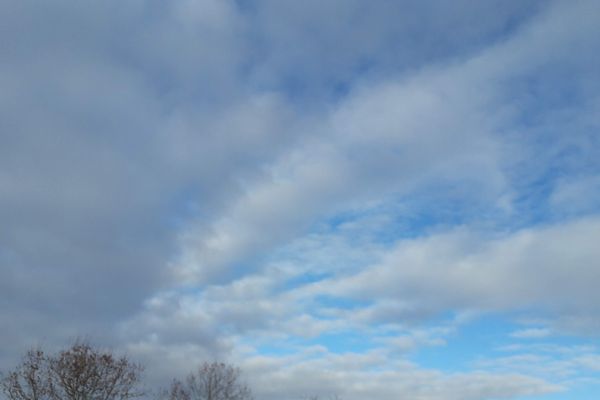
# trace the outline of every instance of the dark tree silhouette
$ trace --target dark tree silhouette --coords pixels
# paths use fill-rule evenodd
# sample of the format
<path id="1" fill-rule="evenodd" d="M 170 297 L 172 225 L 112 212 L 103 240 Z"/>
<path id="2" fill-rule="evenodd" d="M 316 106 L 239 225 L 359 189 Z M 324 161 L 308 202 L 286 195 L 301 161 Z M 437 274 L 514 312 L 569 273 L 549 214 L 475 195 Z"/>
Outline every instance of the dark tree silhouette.
<path id="1" fill-rule="evenodd" d="M 144 393 L 140 390 L 142 367 L 138 364 L 134 363 L 126 357 L 116 357 L 109 351 L 102 351 L 95 349 L 90 344 L 77 342 L 71 347 L 54 355 L 48 355 L 40 350 L 32 350 L 27 353 L 20 365 L 3 377 L 0 386 L 8 400 L 126 400 L 139 397 Z"/>
<path id="2" fill-rule="evenodd" d="M 45 354 L 39 349 L 32 349 L 26 353 L 20 365 L 7 374 L 2 376 L 0 383 L 0 388 L 9 400 L 45 400 L 49 398 L 49 382 L 47 372 L 47 362 Z"/>
<path id="3" fill-rule="evenodd" d="M 225 363 L 215 362 L 209 363 L 205 362 L 193 373 L 188 376 L 184 381 L 174 380 L 166 394 L 168 400 L 253 400 L 251 390 L 241 381 L 239 369 Z"/>

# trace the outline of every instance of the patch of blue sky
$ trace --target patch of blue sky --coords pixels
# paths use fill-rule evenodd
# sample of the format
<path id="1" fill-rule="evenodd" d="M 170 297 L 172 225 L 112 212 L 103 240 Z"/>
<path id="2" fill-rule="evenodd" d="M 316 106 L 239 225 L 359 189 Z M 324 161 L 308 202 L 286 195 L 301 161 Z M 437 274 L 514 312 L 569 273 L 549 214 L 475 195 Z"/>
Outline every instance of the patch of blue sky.
<path id="1" fill-rule="evenodd" d="M 559 392 L 533 396 L 520 396 L 513 399 L 515 400 L 594 400 L 600 398 L 600 381 L 593 382 L 592 380 L 587 382 L 573 385 L 568 387 L 568 390 Z"/>
<path id="2" fill-rule="evenodd" d="M 560 204 L 555 201 L 555 195 L 562 185 L 566 183 L 575 182 L 582 177 L 590 176 L 586 171 L 582 174 L 582 169 L 589 170 L 590 166 L 588 161 L 575 161 L 577 165 L 573 165 L 572 160 L 585 159 L 578 149 L 566 148 L 552 160 L 542 161 L 543 166 L 534 160 L 525 162 L 529 165 L 519 167 L 520 172 L 516 172 L 510 177 L 514 195 L 511 202 L 512 210 L 505 222 L 507 230 L 514 231 L 533 226 L 560 222 L 578 215 L 592 214 L 600 211 L 600 202 L 589 201 L 587 205 L 582 208 L 567 202 Z M 544 146 L 536 146 L 540 152 L 544 152 Z M 591 176 L 595 176 L 599 172 L 593 171 Z M 589 194 L 593 196 L 593 189 L 589 189 Z M 531 158 L 537 157 L 532 153 Z M 538 157 L 545 157 L 543 154 Z M 522 171 L 526 171 L 524 175 Z"/>
<path id="3" fill-rule="evenodd" d="M 506 88 L 506 95 L 520 107 L 515 110 L 518 124 L 525 128 L 533 128 L 541 126 L 548 126 L 548 121 L 560 119 L 565 116 L 569 116 L 571 112 L 579 110 L 585 105 L 585 93 L 581 83 L 565 63 L 542 67 L 537 69 L 535 74 L 530 74 L 512 81 Z"/>
<path id="4" fill-rule="evenodd" d="M 548 337 L 538 338 L 520 338 L 511 336 L 506 338 L 506 344 L 494 349 L 497 354 L 503 353 L 510 354 L 514 354 L 526 351 L 530 351 L 539 354 L 554 354 L 557 358 L 564 357 L 576 354 L 586 354 L 597 353 L 598 349 L 593 342 L 588 338 L 577 336 L 558 333 L 551 333 Z M 522 325 L 517 328 L 522 331 Z"/>
<path id="5" fill-rule="evenodd" d="M 202 198 L 202 194 L 200 189 L 191 185 L 180 190 L 173 195 L 165 206 L 166 210 L 160 215 L 164 215 L 166 220 L 166 225 L 176 232 L 188 227 L 190 220 L 196 220 L 203 216 L 203 210 L 198 199 Z"/>
<path id="6" fill-rule="evenodd" d="M 364 353 L 379 347 L 379 344 L 370 336 L 364 335 L 355 331 L 344 330 L 344 331 L 329 332 L 312 338 L 307 338 L 295 336 L 280 340 L 275 339 L 265 342 L 245 343 L 252 346 L 258 354 L 266 356 L 281 356 L 296 355 L 300 352 L 307 349 L 321 347 L 325 348 L 329 352 L 335 354 L 340 354 L 353 353 L 357 354 Z"/>
<path id="7" fill-rule="evenodd" d="M 590 125 L 583 116 L 590 103 L 584 82 L 572 78 L 586 75 L 574 70 L 568 63 L 558 63 L 542 66 L 532 74 L 512 80 L 505 85 L 505 102 L 512 105 L 514 112 L 505 129 L 511 142 L 520 144 L 512 156 L 513 160 L 505 166 L 505 173 L 515 194 L 514 203 L 514 223 L 518 226 L 524 226 L 550 222 L 561 218 L 561 213 L 552 207 L 549 202 L 558 182 L 575 178 L 583 174 L 598 173 L 600 166 L 597 140 L 597 126 Z"/>
<path id="8" fill-rule="evenodd" d="M 358 270 L 367 264 L 369 257 L 359 252 L 359 254 L 348 254 L 348 244 L 333 244 L 328 241 L 332 238 L 318 236 L 302 238 L 275 251 L 267 257 L 266 262 L 273 265 L 279 265 L 286 269 L 289 275 L 285 280 L 285 288 L 290 289 L 314 283 L 332 277 L 342 270 Z"/>
<path id="9" fill-rule="evenodd" d="M 487 204 L 480 204 L 472 199 L 470 195 L 464 192 L 460 183 L 440 184 L 438 189 L 417 193 L 402 200 L 408 207 L 408 212 L 395 216 L 396 226 L 402 228 L 402 231 L 395 230 L 390 233 L 398 238 L 411 238 L 423 236 L 442 229 L 446 229 L 486 219 L 496 214 L 494 207 Z"/>
<path id="10" fill-rule="evenodd" d="M 282 357 L 296 355 L 301 349 L 286 336 L 269 336 L 265 337 L 257 336 L 241 336 L 238 340 L 238 344 L 241 348 L 250 349 L 250 352 L 257 355 L 266 356 Z"/>
<path id="11" fill-rule="evenodd" d="M 316 306 L 315 313 L 321 316 L 322 315 L 319 311 L 323 309 L 328 310 L 334 309 L 339 310 L 354 310 L 366 307 L 372 304 L 372 302 L 367 300 L 361 300 L 350 298 L 336 296 L 326 295 L 317 295 L 313 300 Z"/>
<path id="12" fill-rule="evenodd" d="M 414 361 L 425 368 L 433 368 L 449 372 L 465 372 L 471 370 L 473 362 L 481 358 L 494 356 L 495 349 L 505 344 L 511 332 L 518 329 L 517 325 L 511 322 L 506 315 L 496 314 L 481 317 L 459 326 L 457 330 L 445 338 L 446 346 L 424 347 L 414 354 Z"/>
<path id="13" fill-rule="evenodd" d="M 345 231 L 354 234 L 357 239 L 363 238 L 364 230 L 352 232 L 348 227 L 352 225 L 369 226 L 367 238 L 374 241 L 383 246 L 392 245 L 401 239 L 410 239 L 424 236 L 437 231 L 467 224 L 482 224 L 489 220 L 495 223 L 506 216 L 497 207 L 484 199 L 480 201 L 473 201 L 475 189 L 466 183 L 456 182 L 439 182 L 434 186 L 428 187 L 408 195 L 393 197 L 371 209 L 363 210 L 348 210 L 332 215 L 321 223 L 321 230 L 333 233 Z M 371 219 L 377 223 L 370 226 L 364 223 Z"/>
<path id="14" fill-rule="evenodd" d="M 553 221 L 554 212 L 550 203 L 550 198 L 555 188 L 556 180 L 564 174 L 560 168 L 547 169 L 527 183 L 525 187 L 518 188 L 512 202 L 513 211 L 509 226 L 516 230 Z"/>
<path id="15" fill-rule="evenodd" d="M 319 337 L 306 341 L 303 345 L 318 345 L 326 347 L 329 352 L 338 354 L 351 353 L 364 353 L 379 347 L 377 343 L 373 341 L 372 337 L 353 331 L 341 331 L 320 335 Z"/>
<path id="16" fill-rule="evenodd" d="M 536 165 L 535 160 L 523 169 L 530 171 L 527 176 L 513 176 L 513 186 L 515 194 L 512 203 L 513 211 L 510 225 L 515 229 L 549 223 L 554 223 L 578 215 L 594 213 L 600 211 L 600 201 L 594 205 L 592 201 L 584 208 L 580 210 L 568 203 L 562 204 L 556 204 L 554 196 L 562 184 L 576 181 L 582 177 L 597 175 L 599 171 L 594 170 L 593 163 L 584 160 L 589 159 L 579 149 L 566 147 L 550 161 L 544 162 L 544 167 Z M 544 151 L 544 146 L 538 146 L 539 151 Z M 593 195 L 593 188 L 589 194 Z"/>
<path id="17" fill-rule="evenodd" d="M 300 287 L 327 279 L 333 276 L 331 273 L 323 272 L 322 273 L 316 272 L 309 272 L 296 275 L 291 278 L 286 280 L 284 285 L 284 289 L 288 290 Z"/>
<path id="18" fill-rule="evenodd" d="M 257 354 L 263 356 L 277 357 L 281 357 L 290 356 L 298 354 L 299 349 L 297 345 L 293 345 L 287 341 L 283 342 L 275 341 L 271 341 L 268 343 L 252 344 Z"/>
<path id="19" fill-rule="evenodd" d="M 364 220 L 359 218 L 351 222 L 362 222 L 353 229 L 349 229 L 345 226 L 329 227 L 327 223 L 322 221 L 313 225 L 312 229 L 297 239 L 274 250 L 265 258 L 265 262 L 274 265 L 281 265 L 292 275 L 288 279 L 288 286 L 293 287 L 316 282 L 320 280 L 329 278 L 343 271 L 355 271 L 365 266 L 377 261 L 377 249 L 382 245 L 374 240 L 372 236 L 373 227 L 365 227 Z"/>
<path id="20" fill-rule="evenodd" d="M 245 75 L 252 78 L 254 70 L 275 69 L 267 78 L 248 79 L 251 83 L 258 84 L 260 90 L 275 91 L 285 96 L 290 103 L 300 108 L 311 108 L 316 104 L 329 106 L 345 99 L 355 86 L 363 86 L 368 82 L 375 82 L 392 77 L 400 78 L 418 70 L 425 65 L 440 64 L 471 56 L 493 43 L 500 42 L 513 34 L 521 26 L 538 13 L 541 0 L 527 2 L 508 16 L 500 19 L 501 23 L 486 24 L 469 30 L 457 30 L 456 35 L 448 35 L 444 28 L 446 24 L 433 18 L 426 30 L 419 24 L 403 29 L 391 28 L 382 32 L 378 42 L 364 48 L 358 47 L 353 51 L 343 44 L 352 37 L 336 37 L 337 29 L 326 30 L 321 38 L 322 45 L 318 43 L 307 49 L 282 49 L 266 51 L 267 45 L 262 31 L 246 32 L 252 39 L 254 52 L 263 55 L 244 67 Z M 374 7 L 371 13 L 362 13 L 356 16 L 355 24 L 357 32 L 368 28 L 373 18 L 381 11 L 387 14 L 396 12 L 404 14 L 406 7 L 382 4 Z M 237 9 L 247 15 L 262 17 L 260 10 L 263 6 L 260 1 L 236 0 Z M 292 36 L 314 40 L 312 31 L 295 31 L 296 18 L 291 18 L 291 28 Z M 286 50 L 292 52 L 297 62 L 287 64 L 281 63 L 282 55 Z M 314 57 L 302 57 L 302 53 L 312 50 L 320 54 L 323 59 L 315 61 Z M 422 14 L 428 7 L 415 6 L 417 13 Z M 331 49 L 327 47 L 339 43 L 339 49 Z M 487 12 L 483 9 L 475 9 L 475 12 Z M 298 17 L 310 20 L 308 15 Z M 284 14 L 282 18 L 290 18 Z"/>
<path id="21" fill-rule="evenodd" d="M 256 5 L 257 2 L 253 0 L 234 0 L 234 2 L 238 9 L 244 13 L 253 13 L 256 11 L 257 3 Z"/>
<path id="22" fill-rule="evenodd" d="M 533 396 L 518 397 L 519 400 L 561 400 L 565 399 L 587 400 L 596 398 L 600 392 L 600 377 L 597 370 L 577 364 L 577 357 L 597 354 L 592 340 L 576 336 L 562 335 L 553 335 L 541 338 L 516 338 L 510 335 L 517 331 L 524 329 L 523 325 L 515 323 L 515 315 L 497 314 L 479 318 L 462 325 L 452 334 L 445 336 L 446 345 L 433 347 L 422 346 L 410 355 L 412 360 L 422 367 L 435 369 L 449 373 L 466 372 L 476 369 L 488 370 L 497 373 L 520 373 L 533 376 L 569 388 L 566 392 Z M 562 371 L 565 366 L 570 370 L 566 376 Z M 519 360 L 520 355 L 525 358 Z"/>

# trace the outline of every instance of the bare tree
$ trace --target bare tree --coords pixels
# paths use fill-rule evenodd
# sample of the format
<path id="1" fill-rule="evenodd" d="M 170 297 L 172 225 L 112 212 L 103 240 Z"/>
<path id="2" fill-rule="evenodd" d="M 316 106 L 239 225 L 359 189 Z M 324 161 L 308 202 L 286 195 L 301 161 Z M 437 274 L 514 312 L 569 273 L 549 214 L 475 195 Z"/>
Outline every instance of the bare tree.
<path id="1" fill-rule="evenodd" d="M 323 398 L 317 395 L 311 395 L 306 397 L 306 400 L 320 400 Z M 330 396 L 326 399 L 333 400 L 342 400 L 342 398 L 336 394 Z"/>
<path id="2" fill-rule="evenodd" d="M 95 349 L 86 343 L 76 343 L 72 347 L 57 354 L 49 356 L 40 350 L 33 350 L 27 353 L 22 363 L 2 379 L 1 388 L 9 400 L 127 400 L 143 395 L 140 389 L 142 367 L 132 362 L 126 357 L 117 358 L 110 351 L 102 351 Z"/>
<path id="3" fill-rule="evenodd" d="M 218 362 L 205 362 L 193 373 L 188 376 L 185 381 L 174 380 L 171 385 L 170 389 L 166 392 L 168 400 L 252 400 L 253 397 L 250 389 L 242 382 L 240 377 L 241 373 L 239 369 L 227 364 Z"/>
<path id="4" fill-rule="evenodd" d="M 49 396 L 49 382 L 47 372 L 47 360 L 45 354 L 39 349 L 33 349 L 27 352 L 19 366 L 7 374 L 2 376 L 0 383 L 0 388 L 9 400 L 47 400 Z"/>

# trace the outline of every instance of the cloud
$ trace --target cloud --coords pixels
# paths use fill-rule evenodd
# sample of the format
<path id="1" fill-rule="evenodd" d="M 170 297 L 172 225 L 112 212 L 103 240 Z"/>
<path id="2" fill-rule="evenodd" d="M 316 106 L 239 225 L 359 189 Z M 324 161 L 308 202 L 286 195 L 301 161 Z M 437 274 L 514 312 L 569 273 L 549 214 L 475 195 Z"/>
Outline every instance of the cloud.
<path id="1" fill-rule="evenodd" d="M 311 134 L 288 151 L 281 153 L 262 175 L 250 181 L 220 219 L 200 230 L 193 228 L 184 236 L 182 259 L 175 261 L 175 269 L 189 281 L 209 282 L 232 278 L 231 266 L 238 266 L 240 259 L 251 265 L 258 255 L 306 232 L 315 220 L 361 203 L 409 193 L 436 185 L 464 185 L 470 187 L 469 200 L 471 204 L 491 203 L 500 209 L 517 210 L 532 207 L 537 197 L 521 197 L 521 191 L 535 179 L 539 179 L 539 168 L 543 163 L 530 164 L 533 149 L 527 139 L 521 147 L 501 140 L 503 136 L 526 132 L 533 142 L 541 139 L 539 130 L 546 127 L 523 125 L 521 107 L 535 111 L 534 106 L 518 98 L 507 98 L 505 86 L 514 87 L 519 94 L 519 85 L 543 63 L 565 63 L 558 55 L 568 51 L 572 42 L 579 39 L 589 43 L 590 21 L 575 23 L 576 16 L 587 11 L 583 4 L 580 9 L 554 9 L 510 39 L 498 43 L 473 56 L 449 64 L 435 65 L 411 75 L 366 82 L 354 90 L 325 115 L 321 115 L 307 127 Z M 578 130 L 578 114 L 574 112 L 556 123 L 555 131 L 560 126 L 572 128 L 572 138 L 586 138 L 587 132 Z M 570 147 L 572 142 L 559 139 L 546 162 L 561 165 L 570 161 L 556 154 Z M 563 11 L 567 13 L 567 23 L 574 24 L 573 30 L 555 30 L 554 18 L 563 18 Z M 571 62 L 563 66 L 568 69 L 587 70 L 587 55 L 579 63 Z M 594 101 L 586 96 L 580 100 L 587 106 Z M 515 168 L 521 171 L 518 176 L 510 173 Z M 535 48 L 535 55 L 525 49 Z M 554 107 L 568 107 L 562 103 Z"/>
<path id="2" fill-rule="evenodd" d="M 319 394 L 336 395 L 352 400 L 369 397 L 411 399 L 415 398 L 424 400 L 444 398 L 453 399 L 509 398 L 526 395 L 539 395 L 560 391 L 561 387 L 542 380 L 515 374 L 494 375 L 480 372 L 450 375 L 444 375 L 437 371 L 418 369 L 413 365 L 401 361 L 388 366 L 378 352 L 358 356 L 350 354 L 333 356 L 325 354 L 317 359 L 309 359 L 299 363 L 295 360 L 263 357 L 249 358 L 244 366 L 250 371 L 259 371 L 260 373 L 251 377 L 260 389 L 259 395 L 266 399 L 275 399 L 284 391 L 291 398 L 300 398 L 311 394 L 311 390 L 319 390 Z"/>
<path id="3" fill-rule="evenodd" d="M 376 299 L 370 311 L 375 313 L 391 301 L 398 306 L 395 311 L 383 315 L 391 319 L 404 317 L 415 308 L 426 316 L 455 309 L 473 309 L 500 310 L 539 307 L 560 316 L 578 313 L 585 315 L 595 315 L 595 310 L 590 305 L 598 301 L 595 286 L 598 272 L 596 267 L 597 249 L 587 238 L 597 236 L 600 225 L 597 218 L 589 218 L 561 225 L 524 230 L 503 237 L 486 239 L 475 233 L 462 229 L 447 233 L 412 240 L 402 241 L 384 257 L 381 263 L 365 269 L 356 275 L 320 285 L 321 290 L 328 290 L 337 295 Z"/>
<path id="4" fill-rule="evenodd" d="M 367 6 L 359 1 L 330 1 L 326 3 L 311 0 L 300 3 L 267 0 L 247 2 L 246 12 L 256 29 L 253 33 L 258 38 L 257 52 L 262 56 L 252 70 L 252 76 L 260 85 L 289 87 L 306 107 L 313 108 L 310 103 L 321 97 L 330 98 L 344 93 L 363 79 L 380 78 L 396 74 L 407 75 L 425 66 L 464 56 L 508 35 L 535 14 L 541 4 L 537 1 L 521 2 L 503 2 L 493 1 L 481 6 L 462 1 L 449 4 L 443 1 L 431 1 L 426 4 L 412 0 L 395 3 L 378 3 Z"/>
<path id="5" fill-rule="evenodd" d="M 598 198 L 600 194 L 600 176 L 596 175 L 589 175 L 576 179 L 572 179 L 559 181 L 550 199 L 550 203 L 557 209 L 568 214 L 577 214 L 593 212 L 598 204 Z"/>
<path id="6" fill-rule="evenodd" d="M 264 398 L 337 393 L 348 399 L 360 397 L 478 399 L 540 394 L 570 388 L 575 380 L 559 383 L 516 368 L 510 361 L 506 370 L 445 371 L 410 361 L 423 348 L 447 349 L 464 316 L 493 311 L 543 317 L 545 323 L 509 329 L 514 337 L 534 342 L 548 332 L 594 338 L 598 331 L 598 252 L 593 239 L 600 233 L 597 213 L 599 100 L 597 3 L 590 1 L 389 2 L 329 1 L 224 1 L 208 0 L 105 2 L 84 6 L 65 1 L 41 4 L 26 1 L 0 3 L 3 38 L 0 57 L 0 290 L 8 301 L 0 303 L 1 340 L 11 345 L 0 351 L 0 368 L 10 365 L 24 349 L 36 343 L 53 349 L 82 334 L 127 352 L 154 366 L 148 373 L 156 386 L 201 360 L 221 357 L 242 365 Z M 574 375 L 596 367 L 595 352 L 580 353 Z"/>
<path id="7" fill-rule="evenodd" d="M 543 338 L 551 335 L 551 330 L 544 328 L 530 328 L 528 329 L 524 329 L 516 331 L 510 334 L 511 337 L 519 339 L 519 338 L 526 339 L 532 339 Z"/>
<path id="8" fill-rule="evenodd" d="M 558 345 L 540 343 L 517 346 L 507 350 L 514 354 L 498 357 L 482 357 L 475 362 L 475 366 L 486 370 L 492 373 L 518 372 L 525 373 L 565 386 L 576 385 L 578 380 L 594 379 L 597 370 L 595 362 L 597 358 L 597 350 L 594 346 Z"/>

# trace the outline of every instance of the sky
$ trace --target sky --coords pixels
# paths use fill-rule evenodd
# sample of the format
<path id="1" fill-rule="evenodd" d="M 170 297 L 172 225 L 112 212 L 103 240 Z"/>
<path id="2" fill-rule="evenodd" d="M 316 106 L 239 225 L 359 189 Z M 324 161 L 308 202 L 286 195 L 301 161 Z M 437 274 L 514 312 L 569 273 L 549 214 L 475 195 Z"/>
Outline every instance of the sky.
<path id="1" fill-rule="evenodd" d="M 0 344 L 0 370 L 12 368 L 28 348 L 61 349 L 80 336 L 144 363 L 146 384 L 154 389 L 188 373 L 203 361 L 222 360 L 240 367 L 257 400 L 300 400 L 310 396 L 391 400 L 591 400 L 600 396 L 600 2 L 595 0 L 373 0 L 139 0 L 71 1 L 0 0 Z"/>

